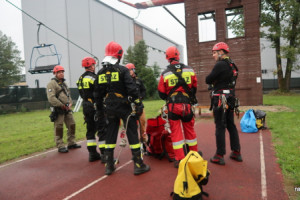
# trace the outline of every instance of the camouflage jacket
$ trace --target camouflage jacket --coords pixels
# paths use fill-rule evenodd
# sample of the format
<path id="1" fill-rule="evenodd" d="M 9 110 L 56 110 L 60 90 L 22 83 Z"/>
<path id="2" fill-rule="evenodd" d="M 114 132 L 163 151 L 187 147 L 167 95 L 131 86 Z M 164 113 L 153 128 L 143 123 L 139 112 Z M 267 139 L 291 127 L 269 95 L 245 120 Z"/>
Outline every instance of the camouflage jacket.
<path id="1" fill-rule="evenodd" d="M 64 80 L 61 82 L 59 82 L 57 78 L 52 78 L 50 82 L 48 83 L 47 88 L 47 97 L 50 104 L 55 107 L 60 107 L 67 104 L 71 104 L 72 102 L 70 90 L 64 81 L 66 80 Z"/>

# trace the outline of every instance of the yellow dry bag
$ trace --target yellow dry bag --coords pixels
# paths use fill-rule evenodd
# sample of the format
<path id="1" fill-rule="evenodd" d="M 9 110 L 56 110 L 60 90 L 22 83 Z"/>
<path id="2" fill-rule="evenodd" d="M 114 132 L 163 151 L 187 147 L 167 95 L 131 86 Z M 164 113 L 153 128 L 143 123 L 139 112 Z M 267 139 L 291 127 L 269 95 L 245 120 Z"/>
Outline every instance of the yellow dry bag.
<path id="1" fill-rule="evenodd" d="M 208 181 L 208 177 L 210 173 L 207 167 L 207 161 L 203 159 L 199 153 L 195 151 L 190 151 L 183 160 L 181 160 L 179 164 L 178 173 L 174 185 L 173 199 L 176 200 L 188 199 L 191 200 L 201 200 L 203 195 L 209 196 L 207 193 L 203 192 L 202 185 L 206 185 Z"/>

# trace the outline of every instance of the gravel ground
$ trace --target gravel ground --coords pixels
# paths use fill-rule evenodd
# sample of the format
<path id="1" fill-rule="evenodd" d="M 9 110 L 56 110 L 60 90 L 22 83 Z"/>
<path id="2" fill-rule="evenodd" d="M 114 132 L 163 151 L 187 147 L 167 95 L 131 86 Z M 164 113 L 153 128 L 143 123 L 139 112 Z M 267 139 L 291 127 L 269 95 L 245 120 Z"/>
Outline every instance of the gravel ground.
<path id="1" fill-rule="evenodd" d="M 241 112 L 244 112 L 249 109 L 260 110 L 262 110 L 266 112 L 268 111 L 271 112 L 281 112 L 285 111 L 288 112 L 292 112 L 293 110 L 287 107 L 283 106 L 276 105 L 272 106 L 266 106 L 262 105 L 260 106 L 240 106 L 239 108 Z M 201 109 L 201 113 L 211 113 L 207 107 L 202 107 Z M 196 110 L 196 115 L 197 113 L 197 108 Z"/>

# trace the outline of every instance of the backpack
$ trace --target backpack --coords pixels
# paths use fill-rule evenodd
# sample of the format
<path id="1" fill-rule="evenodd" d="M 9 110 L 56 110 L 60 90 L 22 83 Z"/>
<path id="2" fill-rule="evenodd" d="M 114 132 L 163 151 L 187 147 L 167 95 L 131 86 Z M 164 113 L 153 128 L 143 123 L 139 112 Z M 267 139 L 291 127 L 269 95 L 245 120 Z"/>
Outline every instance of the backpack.
<path id="1" fill-rule="evenodd" d="M 166 131 L 164 126 L 166 122 L 159 114 L 159 116 L 155 118 L 151 118 L 147 120 L 147 126 L 146 130 L 148 137 L 147 153 L 159 159 L 166 157 L 170 162 L 174 160 L 175 158 L 174 150 L 173 149 L 172 142 L 170 134 Z"/>
<path id="2" fill-rule="evenodd" d="M 185 199 L 192 200 L 202 200 L 202 195 L 208 196 L 208 193 L 204 192 L 202 186 L 207 184 L 210 173 L 207 167 L 207 161 L 203 159 L 199 153 L 195 151 L 190 151 L 185 157 L 184 159 L 180 161 L 179 165 L 178 172 L 174 185 L 174 190 L 171 194 L 174 200 L 181 200 Z"/>
<path id="3" fill-rule="evenodd" d="M 256 124 L 256 119 L 253 109 L 250 109 L 246 111 L 242 118 L 240 122 L 241 130 L 242 132 L 247 133 L 254 133 L 258 132 L 258 130 Z"/>
<path id="4" fill-rule="evenodd" d="M 266 113 L 264 111 L 260 110 L 254 110 L 254 112 L 256 119 L 256 125 L 258 129 L 266 129 L 265 125 L 265 121 Z"/>

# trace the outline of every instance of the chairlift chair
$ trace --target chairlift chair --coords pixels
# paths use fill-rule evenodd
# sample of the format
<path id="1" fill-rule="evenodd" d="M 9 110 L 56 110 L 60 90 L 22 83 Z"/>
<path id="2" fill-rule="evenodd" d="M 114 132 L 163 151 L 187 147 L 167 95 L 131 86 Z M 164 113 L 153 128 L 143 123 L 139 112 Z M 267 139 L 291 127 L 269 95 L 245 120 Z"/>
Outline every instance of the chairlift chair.
<path id="1" fill-rule="evenodd" d="M 39 22 L 38 26 L 37 35 L 37 40 L 38 46 L 34 46 L 32 50 L 30 61 L 30 67 L 28 71 L 28 72 L 32 74 L 43 73 L 49 73 L 53 71 L 53 69 L 56 65 L 60 65 L 61 55 L 59 54 L 58 53 L 54 44 L 48 44 L 40 43 L 39 36 L 40 27 L 44 24 L 43 23 Z"/>
<path id="2" fill-rule="evenodd" d="M 27 71 L 32 74 L 43 73 L 50 73 L 56 65 L 60 65 L 61 55 L 57 53 L 57 52 L 56 48 L 54 44 L 42 44 L 37 46 L 33 47 L 30 60 L 30 69 Z M 47 64 L 50 62 L 52 64 Z"/>

